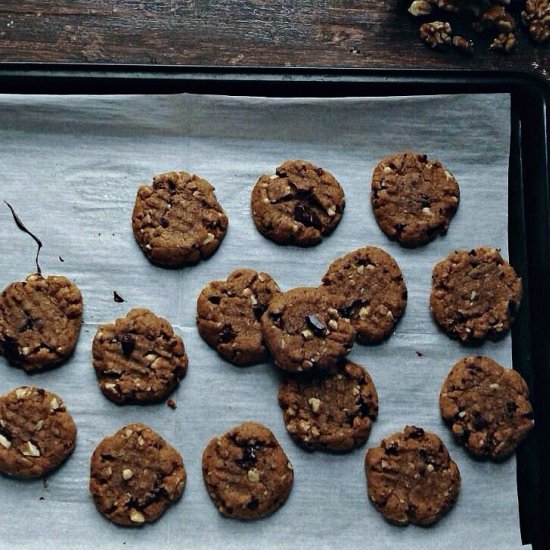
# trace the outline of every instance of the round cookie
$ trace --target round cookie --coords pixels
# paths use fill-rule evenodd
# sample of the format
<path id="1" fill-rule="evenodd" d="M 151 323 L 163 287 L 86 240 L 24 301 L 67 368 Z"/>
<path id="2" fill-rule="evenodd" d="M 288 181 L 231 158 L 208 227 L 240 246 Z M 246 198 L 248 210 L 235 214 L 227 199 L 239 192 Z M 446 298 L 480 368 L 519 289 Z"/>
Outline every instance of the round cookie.
<path id="1" fill-rule="evenodd" d="M 183 172 L 168 172 L 154 177 L 152 186 L 141 186 L 138 190 L 132 217 L 132 229 L 137 242 L 148 259 L 156 265 L 173 268 L 193 264 L 212 255 L 217 249 L 224 237 L 228 226 L 228 219 L 216 198 L 212 185 L 202 178 Z"/>
<path id="2" fill-rule="evenodd" d="M 0 354 L 5 356 L 11 365 L 21 368 L 28 373 L 36 372 L 60 365 L 70 357 L 76 347 L 81 327 L 83 305 L 81 293 L 74 283 L 62 276 L 52 276 L 44 277 L 39 274 L 30 274 L 24 282 L 15 282 L 7 286 L 0 296 Z"/>
<path id="3" fill-rule="evenodd" d="M 137 527 L 156 520 L 165 512 L 168 507 L 179 500 L 185 487 L 186 473 L 181 455 L 158 434 L 144 424 L 136 423 L 122 428 L 112 436 L 104 438 L 97 446 L 91 457 L 89 489 L 98 511 L 113 523 L 124 526 Z"/>
<path id="4" fill-rule="evenodd" d="M 488 339 L 495 340 L 503 336 L 509 329 L 521 302 L 522 290 L 521 280 L 510 265 L 502 258 L 497 249 L 482 247 L 468 251 L 455 251 L 434 266 L 432 278 L 433 286 L 430 298 L 430 308 L 434 318 L 447 335 L 464 343 L 473 343 Z"/>
<path id="5" fill-rule="evenodd" d="M 453 366 L 442 386 L 439 403 L 443 418 L 450 424 L 453 434 L 473 456 L 484 458 L 501 459 L 511 454 L 533 427 L 532 408 L 529 399 L 529 391 L 526 383 L 518 372 L 511 369 L 506 369 L 488 357 L 480 356 L 470 356 L 462 359 Z"/>
<path id="6" fill-rule="evenodd" d="M 300 379 L 288 379 L 281 384 L 278 394 L 279 403 L 282 409 L 287 430 L 297 443 L 308 450 L 325 450 L 341 452 L 349 451 L 365 442 L 369 435 L 372 424 L 378 413 L 378 399 L 376 389 L 371 378 L 365 369 L 347 360 L 341 371 L 333 375 Z"/>
<path id="7" fill-rule="evenodd" d="M 390 255 L 380 248 L 368 246 L 349 253 L 333 262 L 322 280 L 327 289 L 344 297 L 346 301 L 344 307 L 340 312 L 343 316 L 348 317 L 356 331 L 356 340 L 362 344 L 375 344 L 387 338 L 403 314 L 407 301 L 407 289 L 399 266 Z"/>
<path id="8" fill-rule="evenodd" d="M 261 320 L 264 339 L 276 363 L 280 368 L 292 372 L 308 371 L 315 367 L 321 370 L 330 370 L 336 367 L 351 349 L 356 334 L 348 318 L 340 317 L 338 310 L 344 306 L 344 299 L 337 295 L 333 295 L 323 288 L 314 288 L 300 287 L 277 295 L 272 299 Z"/>
<path id="9" fill-rule="evenodd" d="M 383 232 L 390 238 L 407 247 L 417 247 L 432 241 L 436 236 L 446 234 L 451 219 L 458 208 L 460 195 L 457 181 L 436 159 L 428 159 L 426 155 L 412 152 L 402 152 L 389 156 L 378 163 L 373 172 L 372 183 L 371 202 L 376 219 Z"/>
<path id="10" fill-rule="evenodd" d="M 267 273 L 259 272 L 249 269 L 239 269 L 232 272 L 226 281 L 211 281 L 201 292 L 197 301 L 197 326 L 201 337 L 225 359 L 236 365 L 248 365 L 264 361 L 268 356 L 268 351 L 262 337 L 260 320 L 270 300 L 280 292 L 278 285 Z"/>
<path id="11" fill-rule="evenodd" d="M 445 446 L 439 437 L 414 426 L 406 426 L 403 432 L 397 433 L 382 440 L 381 444 L 368 450 L 365 460 L 365 467 L 369 497 L 382 515 L 390 522 L 401 525 L 409 524 L 428 525 L 435 523 L 452 507 L 458 495 L 460 486 L 460 474 L 457 466 L 451 458 Z"/>
<path id="12" fill-rule="evenodd" d="M 251 422 L 247 422 L 233 428 L 221 436 L 212 439 L 203 452 L 202 461 L 203 478 L 208 492 L 218 511 L 224 516 L 246 520 L 259 519 L 272 513 L 285 502 L 291 490 L 293 482 L 293 471 L 292 466 L 280 445 L 271 431 L 261 424 Z"/>
<path id="13" fill-rule="evenodd" d="M 300 160 L 290 160 L 277 167 L 275 175 L 265 175 L 261 176 L 252 191 L 251 204 L 253 220 L 260 233 L 276 243 L 285 245 L 308 246 L 316 245 L 336 228 L 344 211 L 345 201 L 343 189 L 331 173 L 308 162 Z"/>
<path id="14" fill-rule="evenodd" d="M 99 326 L 92 345 L 93 365 L 100 388 L 105 396 L 116 403 L 144 403 L 157 402 L 167 397 L 176 387 L 187 371 L 188 360 L 182 339 L 175 334 L 169 322 L 146 309 L 136 308 L 130 310 L 125 318 L 119 318 L 113 323 Z"/>
<path id="15" fill-rule="evenodd" d="M 8 475 L 21 478 L 32 478 L 43 477 L 63 463 L 74 450 L 76 443 L 76 426 L 60 397 L 43 389 L 29 386 L 22 386 L 0 396 L 0 471 Z"/>

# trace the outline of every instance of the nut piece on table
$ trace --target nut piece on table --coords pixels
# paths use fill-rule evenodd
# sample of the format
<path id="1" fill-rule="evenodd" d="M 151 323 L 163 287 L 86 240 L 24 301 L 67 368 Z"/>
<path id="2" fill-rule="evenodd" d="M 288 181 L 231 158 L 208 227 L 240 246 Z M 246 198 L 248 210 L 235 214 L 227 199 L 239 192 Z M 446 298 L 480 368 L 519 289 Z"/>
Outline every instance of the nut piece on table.
<path id="1" fill-rule="evenodd" d="M 525 10 L 521 14 L 524 25 L 527 26 L 532 39 L 537 43 L 547 42 L 550 37 L 550 9 L 549 0 L 526 0 Z"/>
<path id="2" fill-rule="evenodd" d="M 409 7 L 408 10 L 410 14 L 416 17 L 421 16 L 428 15 L 433 11 L 433 6 L 431 2 L 427 0 L 414 0 Z"/>
<path id="3" fill-rule="evenodd" d="M 426 43 L 431 49 L 447 49 L 451 44 L 451 38 L 452 28 L 448 22 L 436 21 L 422 24 L 419 29 L 420 33 L 420 39 Z"/>
<path id="4" fill-rule="evenodd" d="M 497 51 L 505 53 L 511 53 L 516 43 L 516 37 L 514 33 L 500 33 L 493 41 L 490 46 L 490 50 Z"/>
<path id="5" fill-rule="evenodd" d="M 513 18 L 502 5 L 496 4 L 492 4 L 488 9 L 484 11 L 481 17 L 481 21 L 484 28 L 489 29 L 495 29 L 503 33 L 509 33 L 515 30 L 516 26 Z"/>
<path id="6" fill-rule="evenodd" d="M 474 45 L 472 41 L 464 37 L 459 35 L 455 35 L 452 39 L 452 45 L 466 54 L 472 54 L 474 50 Z"/>

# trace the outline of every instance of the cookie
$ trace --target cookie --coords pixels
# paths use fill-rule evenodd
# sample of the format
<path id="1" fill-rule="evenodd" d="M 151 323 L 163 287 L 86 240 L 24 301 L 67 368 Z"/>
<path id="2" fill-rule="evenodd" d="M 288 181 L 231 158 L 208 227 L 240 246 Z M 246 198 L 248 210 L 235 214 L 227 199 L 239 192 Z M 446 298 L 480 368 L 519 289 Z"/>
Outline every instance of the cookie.
<path id="1" fill-rule="evenodd" d="M 380 248 L 370 246 L 357 249 L 334 261 L 322 279 L 324 285 L 329 291 L 342 295 L 345 299 L 345 307 L 339 311 L 343 316 L 348 317 L 356 331 L 356 340 L 362 344 L 375 344 L 388 337 L 403 314 L 407 301 L 407 289 L 399 266 L 390 255 Z"/>
<path id="2" fill-rule="evenodd" d="M 60 365 L 70 357 L 76 347 L 81 327 L 83 305 L 81 293 L 74 283 L 62 276 L 50 276 L 44 277 L 39 274 L 32 274 L 23 282 L 15 282 L 7 286 L 0 296 L 0 354 L 5 356 L 9 363 L 29 373 L 37 372 Z"/>
<path id="3" fill-rule="evenodd" d="M 260 320 L 270 300 L 280 292 L 278 285 L 267 273 L 259 272 L 249 269 L 239 269 L 232 272 L 225 281 L 212 281 L 201 292 L 197 301 L 197 326 L 201 337 L 225 359 L 236 365 L 248 365 L 264 361 L 270 355 L 262 337 Z"/>
<path id="4" fill-rule="evenodd" d="M 458 183 L 451 173 L 446 170 L 438 160 L 428 159 L 426 155 L 412 152 L 402 152 L 389 156 L 378 163 L 373 172 L 372 183 L 371 202 L 376 220 L 383 232 L 391 239 L 406 247 L 417 247 L 432 241 L 436 236 L 446 234 L 451 220 L 458 208 L 460 195 Z"/>
<path id="5" fill-rule="evenodd" d="M 308 162 L 300 160 L 290 160 L 277 167 L 275 175 L 261 175 L 252 192 L 251 205 L 254 223 L 261 234 L 279 244 L 307 247 L 318 244 L 336 228 L 342 216 L 345 205 L 345 199 L 343 189 L 331 173 Z"/>
<path id="6" fill-rule="evenodd" d="M 459 340 L 464 343 L 474 343 L 488 339 L 495 340 L 503 336 L 509 330 L 521 302 L 522 290 L 521 280 L 510 265 L 502 258 L 497 249 L 482 247 L 468 251 L 455 251 L 434 266 L 432 278 L 433 284 L 430 300 L 430 307 L 434 318 L 440 327 L 451 337 Z"/>
<path id="7" fill-rule="evenodd" d="M 264 339 L 276 363 L 280 368 L 292 372 L 309 371 L 315 367 L 320 370 L 333 370 L 350 351 L 356 335 L 350 320 L 341 316 L 337 311 L 345 305 L 342 297 L 329 293 L 325 288 L 314 288 L 300 287 L 277 295 L 272 299 L 261 320 Z"/>
<path id="8" fill-rule="evenodd" d="M 129 311 L 126 317 L 117 319 L 114 323 L 100 325 L 94 338 L 92 347 L 93 365 L 100 388 L 105 396 L 116 403 L 145 403 L 161 401 L 171 394 L 187 371 L 188 360 L 182 339 L 175 334 L 172 327 L 168 321 L 143 308 L 134 308 Z"/>
<path id="9" fill-rule="evenodd" d="M 22 386 L 0 396 L 0 472 L 12 476 L 22 478 L 35 478 L 44 476 L 61 465 L 75 449 L 77 427 L 60 397 L 43 389 L 29 386 Z"/>
<path id="10" fill-rule="evenodd" d="M 372 424 L 378 413 L 378 397 L 373 381 L 365 369 L 354 363 L 347 361 L 337 374 L 299 379 L 289 379 L 283 382 L 279 388 L 278 397 L 287 430 L 295 441 L 301 446 L 309 450 L 325 450 L 341 452 L 349 451 L 365 442 L 369 435 Z"/>
<path id="11" fill-rule="evenodd" d="M 500 459 L 512 454 L 533 427 L 532 408 L 529 399 L 529 391 L 526 383 L 518 372 L 501 366 L 489 357 L 471 356 L 462 359 L 453 366 L 442 386 L 439 403 L 443 418 L 448 422 L 457 440 L 474 456 L 483 458 Z"/>
<path id="12" fill-rule="evenodd" d="M 451 458 L 444 444 L 438 436 L 415 426 L 406 426 L 403 432 L 397 433 L 382 440 L 381 444 L 368 450 L 365 460 L 365 466 L 369 496 L 377 509 L 390 522 L 401 525 L 409 524 L 428 525 L 435 523 L 452 507 L 458 495 L 460 486 L 460 474 L 457 466 Z"/>
<path id="13" fill-rule="evenodd" d="M 209 495 L 219 512 L 227 517 L 249 520 L 262 518 L 272 513 L 286 501 L 293 485 L 293 468 L 282 448 L 271 431 L 261 424 L 250 422 L 246 422 L 211 440 L 203 452 L 202 461 L 203 478 Z"/>
<path id="14" fill-rule="evenodd" d="M 144 424 L 136 423 L 122 428 L 112 436 L 104 438 L 97 446 L 91 457 L 89 489 L 98 511 L 113 523 L 124 526 L 137 527 L 156 520 L 165 512 L 168 507 L 179 500 L 185 487 L 186 473 L 181 455 L 158 434 Z"/>
<path id="15" fill-rule="evenodd" d="M 138 190 L 132 217 L 132 226 L 135 239 L 147 258 L 156 265 L 173 268 L 194 264 L 209 257 L 216 251 L 224 237 L 228 226 L 228 219 L 216 198 L 212 185 L 202 178 L 183 172 L 168 172 L 154 177 L 152 186 L 141 186 Z"/>

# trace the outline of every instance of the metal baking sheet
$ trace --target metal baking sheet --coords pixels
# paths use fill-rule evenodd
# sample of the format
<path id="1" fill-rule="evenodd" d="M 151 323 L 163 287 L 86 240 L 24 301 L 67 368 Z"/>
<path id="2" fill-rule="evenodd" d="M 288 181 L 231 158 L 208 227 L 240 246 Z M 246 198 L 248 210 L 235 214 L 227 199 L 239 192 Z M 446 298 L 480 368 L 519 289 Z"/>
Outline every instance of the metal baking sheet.
<path id="1" fill-rule="evenodd" d="M 30 229 L 44 241 L 41 265 L 45 273 L 61 273 L 73 279 L 82 290 L 85 303 L 84 325 L 75 356 L 62 368 L 30 377 L 1 363 L 0 392 L 30 382 L 62 395 L 79 428 L 77 448 L 70 460 L 46 481 L 26 482 L 0 477 L 3 504 L 0 519 L 0 544 L 39 548 L 135 547 L 254 548 L 259 544 L 271 548 L 363 548 L 478 548 L 481 540 L 499 548 L 520 548 L 515 458 L 499 464 L 474 461 L 455 443 L 439 416 L 438 396 L 441 383 L 454 362 L 468 353 L 486 353 L 505 365 L 511 366 L 511 339 L 467 350 L 438 331 L 430 317 L 428 306 L 432 266 L 454 249 L 485 245 L 497 246 L 507 257 L 507 181 L 510 132 L 510 97 L 506 94 L 391 98 L 283 99 L 185 95 L 159 96 L 1 96 L 0 101 L 0 134 L 1 198 L 10 202 Z M 317 285 L 332 259 L 366 244 L 383 247 L 399 261 L 409 292 L 407 311 L 392 337 L 379 347 L 355 347 L 349 357 L 368 368 L 379 391 L 380 413 L 366 446 L 347 455 L 309 454 L 296 447 L 286 433 L 276 399 L 279 375 L 272 363 L 241 369 L 225 363 L 199 337 L 194 323 L 196 295 L 209 280 L 226 277 L 231 270 L 245 266 L 270 272 L 284 289 Z M 158 522 L 135 531 L 113 526 L 98 514 L 88 493 L 89 456 L 100 439 L 134 420 L 147 423 L 181 451 L 189 476 L 183 499 Z M 443 438 L 462 473 L 462 490 L 455 508 L 433 528 L 396 527 L 386 523 L 367 500 L 363 465 L 365 449 L 410 422 L 436 432 Z M 189 373 L 173 396 L 179 407 L 174 412 L 165 405 L 119 407 L 107 401 L 97 388 L 91 364 L 91 342 L 98 324 L 115 318 L 140 305 L 168 318 L 185 341 L 190 360 Z M 136 190 L 156 173 L 181 169 L 203 176 L 213 184 L 231 223 L 227 236 L 216 256 L 198 266 L 175 271 L 156 268 L 146 261 L 134 241 L 129 222 Z M 207 496 L 201 477 L 200 454 L 211 437 L 245 420 L 258 420 L 274 431 L 295 467 L 295 484 L 287 504 L 272 517 L 247 524 L 220 517 Z M 448 235 L 418 250 L 406 250 L 389 241 L 378 229 L 369 204 L 370 175 L 377 161 L 391 152 L 413 149 L 438 157 L 460 182 L 461 204 Z M 289 158 L 304 158 L 333 172 L 346 191 L 347 208 L 338 230 L 321 245 L 307 250 L 273 245 L 255 231 L 249 212 L 250 191 L 257 178 Z M 1 286 L 25 277 L 34 267 L 34 243 L 16 229 L 7 208 L 0 216 Z M 124 303 L 113 302 L 113 289 L 126 299 Z"/>

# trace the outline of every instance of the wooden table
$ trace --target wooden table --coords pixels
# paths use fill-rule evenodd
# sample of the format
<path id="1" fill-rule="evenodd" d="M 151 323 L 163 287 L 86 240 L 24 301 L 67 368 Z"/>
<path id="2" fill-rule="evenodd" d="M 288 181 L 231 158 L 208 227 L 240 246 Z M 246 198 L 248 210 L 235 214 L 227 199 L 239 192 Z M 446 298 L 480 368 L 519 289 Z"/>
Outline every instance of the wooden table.
<path id="1" fill-rule="evenodd" d="M 489 40 L 471 33 L 476 42 L 476 54 L 469 58 L 457 51 L 439 52 L 430 50 L 418 40 L 419 21 L 407 13 L 408 0 L 54 0 L 0 0 L 0 62 L 61 62 L 202 65 L 270 66 L 401 68 L 435 69 L 444 68 L 472 68 L 498 72 L 509 69 L 527 70 L 546 76 L 546 70 L 550 71 L 550 46 L 536 46 L 529 39 L 524 29 L 520 29 L 516 51 L 510 56 L 488 51 Z"/>

